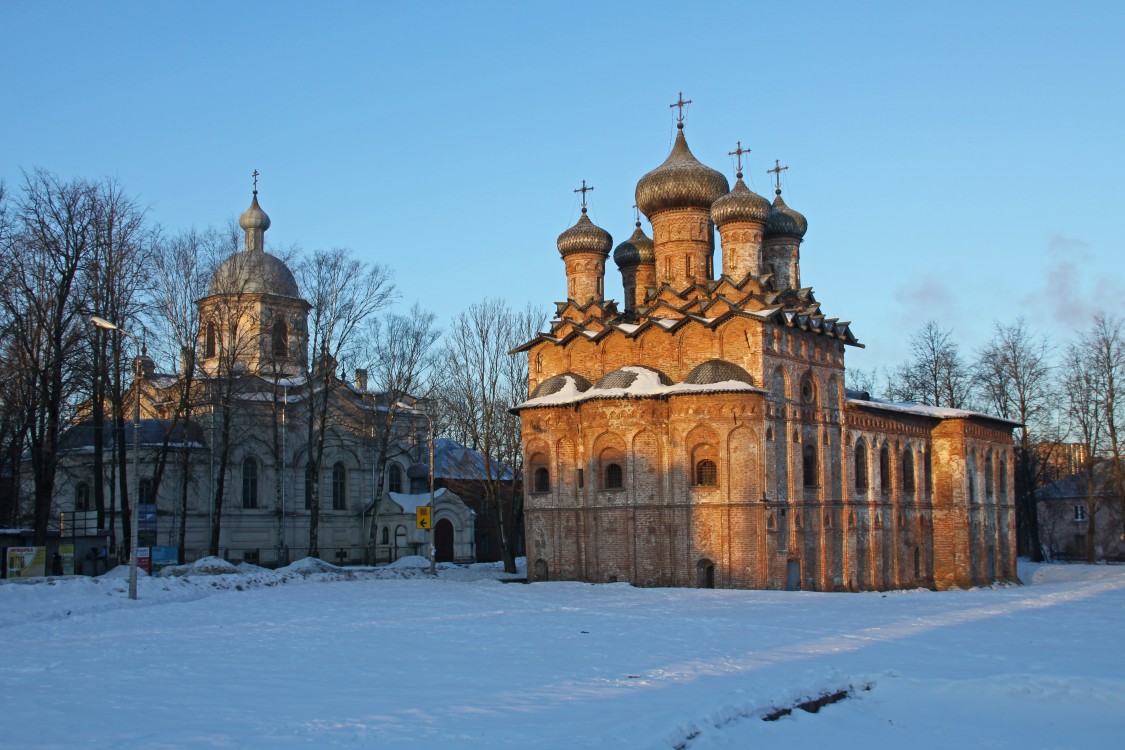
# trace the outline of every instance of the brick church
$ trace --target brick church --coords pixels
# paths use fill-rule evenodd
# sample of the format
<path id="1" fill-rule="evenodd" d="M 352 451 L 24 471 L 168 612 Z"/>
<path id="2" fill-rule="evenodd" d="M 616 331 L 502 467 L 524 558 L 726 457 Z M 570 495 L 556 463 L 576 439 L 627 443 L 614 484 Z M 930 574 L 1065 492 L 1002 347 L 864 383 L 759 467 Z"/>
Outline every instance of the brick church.
<path id="1" fill-rule="evenodd" d="M 739 170 L 732 189 L 724 175 L 695 159 L 684 136 L 681 99 L 676 139 L 668 158 L 636 183 L 636 205 L 651 222 L 652 240 L 638 222 L 632 235 L 612 251 L 624 283 L 624 307 L 604 298 L 604 274 L 613 239 L 586 216 L 584 183 L 582 216 L 556 242 L 565 266 L 567 293 L 547 331 L 517 349 L 529 358 L 530 398 L 518 406 L 525 450 L 525 522 L 529 580 L 625 581 L 635 585 L 843 591 L 965 587 L 1015 579 L 1015 555 L 1012 422 L 975 412 L 882 401 L 845 388 L 845 347 L 860 346 L 849 323 L 827 315 L 800 276 L 800 251 L 807 219 L 782 200 L 779 178 L 773 203 L 748 189 Z M 715 269 L 717 228 L 722 265 Z"/>

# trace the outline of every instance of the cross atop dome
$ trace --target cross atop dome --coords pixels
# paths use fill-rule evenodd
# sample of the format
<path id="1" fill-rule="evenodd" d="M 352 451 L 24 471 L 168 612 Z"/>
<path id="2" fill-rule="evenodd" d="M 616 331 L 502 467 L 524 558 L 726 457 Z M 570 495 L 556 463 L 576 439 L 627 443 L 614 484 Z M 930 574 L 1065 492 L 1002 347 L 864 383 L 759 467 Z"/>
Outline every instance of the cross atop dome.
<path id="1" fill-rule="evenodd" d="M 775 191 L 777 195 L 781 194 L 780 176 L 782 171 L 785 171 L 789 169 L 788 165 L 784 167 L 780 166 L 779 160 L 775 159 L 775 168 L 767 170 L 767 173 L 775 174 Z"/>
<path id="2" fill-rule="evenodd" d="M 587 186 L 585 180 L 582 180 L 582 186 L 572 191 L 576 193 L 581 193 L 581 209 L 583 214 L 587 213 L 586 193 L 594 190 L 594 186 Z"/>
<path id="3" fill-rule="evenodd" d="M 683 111 L 685 106 L 691 104 L 693 100 L 683 100 L 681 91 L 678 95 L 678 102 L 669 105 L 670 108 L 678 108 L 677 123 L 677 127 L 682 129 L 683 125 L 684 115 Z"/>
<path id="4" fill-rule="evenodd" d="M 742 166 L 741 155 L 750 153 L 752 149 L 742 149 L 740 141 L 736 141 L 736 150 L 728 153 L 728 155 L 735 155 L 737 158 L 737 177 L 742 178 Z"/>
<path id="5" fill-rule="evenodd" d="M 257 195 L 257 187 L 259 174 L 258 170 L 254 169 L 252 173 L 253 183 L 253 191 L 254 195 Z"/>

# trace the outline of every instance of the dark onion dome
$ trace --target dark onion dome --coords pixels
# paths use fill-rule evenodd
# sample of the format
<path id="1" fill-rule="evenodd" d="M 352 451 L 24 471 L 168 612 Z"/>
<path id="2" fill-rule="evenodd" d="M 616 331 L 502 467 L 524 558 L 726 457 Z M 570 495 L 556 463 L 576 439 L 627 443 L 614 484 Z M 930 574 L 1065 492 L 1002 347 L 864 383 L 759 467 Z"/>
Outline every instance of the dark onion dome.
<path id="1" fill-rule="evenodd" d="M 651 264 L 655 263 L 654 242 L 643 231 L 638 220 L 634 233 L 626 240 L 617 246 L 613 254 L 614 260 L 619 268 L 635 266 L 642 263 Z"/>
<path id="2" fill-rule="evenodd" d="M 428 479 L 429 475 L 429 465 L 425 462 L 417 462 L 409 466 L 407 470 L 407 475 L 408 479 Z"/>
<path id="3" fill-rule="evenodd" d="M 764 236 L 788 236 L 800 239 L 804 236 L 807 230 L 807 220 L 803 215 L 787 206 L 781 196 L 781 191 L 777 189 L 774 202 L 766 222 Z"/>
<path id="4" fill-rule="evenodd" d="M 687 207 L 710 208 L 713 202 L 729 191 L 728 181 L 721 173 L 702 164 L 694 157 L 688 146 L 680 123 L 672 151 L 662 164 L 642 177 L 637 184 L 635 195 L 638 208 L 650 219 L 654 214 L 666 209 Z"/>
<path id="5" fill-rule="evenodd" d="M 549 377 L 542 382 L 532 391 L 531 398 L 536 398 L 551 395 L 557 393 L 567 386 L 568 379 L 572 381 L 577 391 L 582 392 L 590 389 L 591 385 L 590 381 L 579 375 L 569 372 Z"/>
<path id="6" fill-rule="evenodd" d="M 765 223 L 772 206 L 766 198 L 751 191 L 742 180 L 742 173 L 738 172 L 734 188 L 730 192 L 718 198 L 711 206 L 711 215 L 713 223 L 720 227 L 732 222 L 752 222 Z"/>
<path id="7" fill-rule="evenodd" d="M 661 385 L 672 385 L 671 379 L 663 373 L 653 368 L 638 366 L 627 366 L 611 372 L 599 379 L 594 387 L 598 389 L 629 389 L 642 374 L 639 370 L 645 370 L 655 375 Z"/>
<path id="8" fill-rule="evenodd" d="M 730 381 L 737 381 L 754 385 L 752 376 L 741 367 L 731 362 L 719 359 L 712 359 L 702 363 L 691 370 L 684 382 L 690 384 L 705 385 Z"/>
<path id="9" fill-rule="evenodd" d="M 558 250 L 563 257 L 576 253 L 597 253 L 604 256 L 608 255 L 612 246 L 612 236 L 603 229 L 597 226 L 588 218 L 585 207 L 583 207 L 581 216 L 576 224 L 559 235 L 557 242 Z"/>
<path id="10" fill-rule="evenodd" d="M 267 294 L 299 298 L 300 294 L 294 275 L 283 261 L 272 255 L 262 251 L 242 251 L 234 254 L 221 263 L 214 273 L 209 286 L 208 294 Z"/>
<path id="11" fill-rule="evenodd" d="M 242 213 L 239 220 L 239 224 L 243 230 L 259 229 L 263 231 L 268 230 L 271 224 L 269 217 L 260 207 L 257 200 L 257 191 L 255 190 L 250 207 Z"/>

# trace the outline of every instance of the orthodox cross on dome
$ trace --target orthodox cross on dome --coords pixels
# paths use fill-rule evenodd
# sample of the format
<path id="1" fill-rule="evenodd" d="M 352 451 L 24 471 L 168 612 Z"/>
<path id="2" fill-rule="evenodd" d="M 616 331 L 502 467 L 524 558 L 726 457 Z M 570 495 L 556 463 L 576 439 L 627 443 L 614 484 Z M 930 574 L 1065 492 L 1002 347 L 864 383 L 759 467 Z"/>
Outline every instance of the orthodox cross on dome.
<path id="1" fill-rule="evenodd" d="M 592 186 L 587 186 L 585 180 L 582 180 L 582 184 L 581 188 L 572 190 L 576 193 L 581 193 L 582 208 L 582 212 L 586 214 L 586 193 L 591 191 L 595 188 Z"/>
<path id="2" fill-rule="evenodd" d="M 775 168 L 767 170 L 767 173 L 775 174 L 775 188 L 778 195 L 781 191 L 780 178 L 781 171 L 785 171 L 789 168 L 788 165 L 784 167 L 780 166 L 779 160 L 775 159 Z"/>
<path id="3" fill-rule="evenodd" d="M 691 104 L 693 100 L 683 100 L 681 91 L 678 95 L 678 102 L 669 105 L 670 108 L 678 108 L 679 110 L 677 118 L 677 123 L 682 125 L 684 119 L 683 110 L 685 106 Z"/>
<path id="4" fill-rule="evenodd" d="M 736 150 L 728 153 L 728 155 L 735 155 L 737 158 L 737 167 L 738 177 L 741 178 L 742 174 L 742 168 L 741 155 L 750 153 L 752 149 L 742 149 L 740 141 L 736 141 Z"/>
<path id="5" fill-rule="evenodd" d="M 253 190 L 255 196 L 257 192 L 257 187 L 259 172 L 255 169 L 252 174 L 253 180 Z"/>
<path id="6" fill-rule="evenodd" d="M 633 208 L 635 216 L 635 224 L 639 227 L 641 223 L 640 218 L 640 214 L 639 209 L 637 204 L 633 204 L 632 208 Z"/>

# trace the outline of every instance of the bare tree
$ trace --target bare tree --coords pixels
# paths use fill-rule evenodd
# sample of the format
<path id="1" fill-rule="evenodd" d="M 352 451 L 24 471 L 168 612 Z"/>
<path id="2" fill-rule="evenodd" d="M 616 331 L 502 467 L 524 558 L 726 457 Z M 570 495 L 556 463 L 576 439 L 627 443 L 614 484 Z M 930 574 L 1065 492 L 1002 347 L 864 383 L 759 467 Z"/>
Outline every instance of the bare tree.
<path id="1" fill-rule="evenodd" d="M 376 509 L 383 492 L 387 461 L 410 447 L 394 439 L 403 431 L 394 427 L 399 413 L 398 404 L 406 397 L 431 403 L 436 345 L 442 333 L 436 328 L 436 315 L 415 304 L 407 314 L 390 314 L 381 319 L 375 319 L 370 327 L 366 345 L 358 356 L 366 365 L 370 379 L 370 386 L 385 403 L 385 409 L 376 412 L 373 432 L 376 482 L 374 500 Z M 376 518 L 371 524 L 368 543 L 375 545 L 378 526 Z M 429 417 L 436 420 L 435 410 L 429 409 Z M 435 432 L 440 432 L 439 424 L 435 422 Z"/>
<path id="2" fill-rule="evenodd" d="M 1016 433 L 1015 461 L 1014 465 L 1017 533 L 1020 554 L 1029 556 L 1036 561 L 1043 560 L 1035 492 L 1047 482 L 1049 453 L 1041 443 L 1045 437 L 1048 444 L 1058 441 L 1053 408 L 1056 401 L 1056 391 L 1050 359 L 1051 347 L 1043 337 L 1034 335 L 1022 317 L 1009 325 L 994 323 L 993 336 L 977 355 L 974 368 L 974 380 L 983 401 L 993 414 L 1022 423 Z"/>
<path id="3" fill-rule="evenodd" d="M 93 250 L 97 220 L 91 186 L 84 181 L 65 183 L 43 170 L 24 175 L 23 193 L 15 200 L 11 227 L 0 246 L 0 300 L 5 322 L 4 339 L 31 379 L 23 406 L 29 459 L 34 482 L 34 496 L 32 509 L 33 543 L 40 546 L 46 543 L 57 468 L 57 448 L 66 405 L 78 390 L 73 365 L 87 340 L 81 272 Z"/>
<path id="4" fill-rule="evenodd" d="M 1125 400 L 1117 387 L 1125 384 L 1125 337 L 1121 318 L 1097 314 L 1092 326 L 1083 338 L 1083 344 L 1088 353 L 1089 364 L 1095 371 L 1104 410 L 1104 429 L 1109 442 L 1110 475 L 1116 497 L 1120 498 L 1123 524 L 1125 524 L 1125 470 L 1122 465 L 1121 448 L 1121 430 L 1125 428 Z M 1125 527 L 1121 537 L 1125 541 Z"/>
<path id="5" fill-rule="evenodd" d="M 508 503 L 504 500 L 505 468 L 516 474 L 520 452 L 518 419 L 508 411 L 527 396 L 526 364 L 510 351 L 532 337 L 546 316 L 533 308 L 520 313 L 513 312 L 502 300 L 486 300 L 472 306 L 456 318 L 445 339 L 445 356 L 442 366 L 442 399 L 447 413 L 466 437 L 468 445 L 482 454 L 485 473 L 484 483 L 486 503 L 497 520 L 502 556 L 506 572 L 515 572 L 514 552 L 518 502 L 514 495 L 514 481 L 510 483 Z M 516 465 L 503 466 L 506 460 Z"/>
<path id="6" fill-rule="evenodd" d="M 969 400 L 971 380 L 966 366 L 950 330 L 940 328 L 936 321 L 930 320 L 911 336 L 911 359 L 893 371 L 887 390 L 892 399 L 904 401 L 914 401 L 937 407 L 966 408 Z"/>
<path id="7" fill-rule="evenodd" d="M 1084 448 L 1084 456 L 1081 471 L 1085 480 L 1087 503 L 1087 532 L 1086 553 L 1088 563 L 1096 559 L 1096 533 L 1098 516 L 1102 509 L 1098 493 L 1095 468 L 1104 428 L 1105 404 L 1102 397 L 1103 385 L 1100 381 L 1100 374 L 1093 360 L 1096 353 L 1084 341 L 1068 346 L 1065 364 L 1062 371 L 1062 388 L 1066 413 L 1072 438 L 1076 438 Z"/>
<path id="8" fill-rule="evenodd" d="M 356 362 L 358 354 L 357 335 L 368 321 L 393 300 L 396 294 L 390 269 L 382 264 L 368 265 L 352 258 L 346 249 L 318 251 L 298 265 L 298 275 L 306 298 L 310 302 L 309 369 L 306 375 L 307 432 L 306 437 L 307 475 L 311 479 L 308 500 L 310 514 L 308 556 L 319 556 L 320 479 L 325 446 L 332 427 L 329 417 L 333 394 L 342 384 L 336 369 L 339 362 Z"/>
<path id="9" fill-rule="evenodd" d="M 217 248 L 228 246 L 216 230 L 200 231 L 190 229 L 166 239 L 154 259 L 153 319 L 161 352 L 166 361 L 179 361 L 179 375 L 170 395 L 172 400 L 171 421 L 158 455 L 153 480 L 153 495 L 158 492 L 162 479 L 164 467 L 172 449 L 169 438 L 178 424 L 185 437 L 195 413 L 197 382 L 196 349 L 200 336 L 200 317 L 196 301 L 206 296 L 208 280 L 213 271 L 210 260 L 218 254 Z M 176 522 L 178 559 L 184 560 L 186 542 L 188 498 L 192 479 L 192 446 L 181 440 L 173 449 L 179 452 L 180 476 Z"/>

